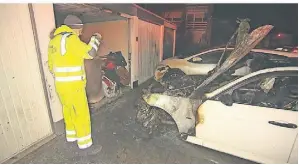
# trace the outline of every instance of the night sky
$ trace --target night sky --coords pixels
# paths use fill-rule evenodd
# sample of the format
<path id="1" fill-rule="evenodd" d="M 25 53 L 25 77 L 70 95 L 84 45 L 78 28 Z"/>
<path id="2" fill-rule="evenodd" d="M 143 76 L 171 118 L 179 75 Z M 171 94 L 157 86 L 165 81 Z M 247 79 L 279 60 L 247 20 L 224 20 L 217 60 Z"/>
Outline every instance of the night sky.
<path id="1" fill-rule="evenodd" d="M 282 31 L 287 33 L 298 34 L 298 4 L 218 4 L 214 6 L 214 10 L 213 17 L 221 19 L 231 19 L 235 20 L 237 17 L 244 18 L 251 18 L 251 26 L 254 27 L 260 26 L 266 24 L 270 24 L 274 25 L 277 31 Z"/>
<path id="2" fill-rule="evenodd" d="M 290 33 L 294 35 L 296 45 L 298 42 L 298 4 L 215 4 L 214 6 L 213 19 L 230 20 L 236 20 L 237 17 L 242 18 L 250 18 L 251 20 L 250 24 L 253 29 L 259 26 L 267 24 L 272 24 L 275 28 L 271 31 L 276 32 L 281 32 Z M 163 11 L 174 8 L 180 8 L 184 6 L 184 4 L 141 4 L 141 6 L 155 13 L 159 14 Z"/>

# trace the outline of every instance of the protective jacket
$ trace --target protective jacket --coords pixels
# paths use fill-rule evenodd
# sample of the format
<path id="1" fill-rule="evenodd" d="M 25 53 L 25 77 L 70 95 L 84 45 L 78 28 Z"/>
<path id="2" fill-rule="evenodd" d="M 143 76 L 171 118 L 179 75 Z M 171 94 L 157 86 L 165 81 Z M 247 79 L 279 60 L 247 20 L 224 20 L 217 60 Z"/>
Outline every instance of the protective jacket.
<path id="1" fill-rule="evenodd" d="M 50 72 L 54 75 L 56 91 L 63 106 L 63 112 L 66 129 L 66 135 L 67 141 L 77 141 L 79 148 L 82 149 L 86 148 L 92 145 L 90 118 L 89 109 L 85 91 L 86 81 L 84 67 L 84 59 L 91 59 L 95 56 L 100 44 L 99 38 L 96 36 L 92 36 L 88 45 L 82 42 L 72 29 L 65 25 L 63 25 L 56 29 L 50 41 L 48 49 L 48 65 Z"/>

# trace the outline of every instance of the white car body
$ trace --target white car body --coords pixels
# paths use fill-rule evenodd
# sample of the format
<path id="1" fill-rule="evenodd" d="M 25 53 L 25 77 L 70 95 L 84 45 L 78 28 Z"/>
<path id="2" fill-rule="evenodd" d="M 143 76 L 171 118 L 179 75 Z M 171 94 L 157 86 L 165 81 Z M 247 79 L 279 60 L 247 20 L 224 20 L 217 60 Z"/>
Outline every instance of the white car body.
<path id="1" fill-rule="evenodd" d="M 285 88 L 293 85 L 298 89 L 298 67 L 277 67 L 275 68 L 269 68 L 257 71 L 238 78 L 224 85 L 216 86 L 220 83 L 215 82 L 216 88 L 212 92 L 205 92 L 204 97 L 199 100 L 193 100 L 188 98 L 171 96 L 163 94 L 153 93 L 144 95 L 143 98 L 148 105 L 160 108 L 171 115 L 177 126 L 179 133 L 188 137 L 182 138 L 189 142 L 240 157 L 246 159 L 260 163 L 298 163 L 298 107 L 298 94 L 292 94 L 291 102 L 297 105 L 290 109 L 286 108 L 290 103 L 289 96 L 290 98 L 289 88 Z M 270 89 L 274 89 L 269 93 L 267 91 L 266 97 L 259 97 L 261 93 L 257 93 L 252 97 L 250 102 L 239 102 L 233 99 L 232 95 L 234 91 L 243 90 L 251 92 L 255 92 L 258 87 L 264 86 L 264 80 L 270 83 Z M 226 104 L 223 100 L 219 99 L 221 96 L 225 98 L 232 98 L 232 104 Z M 291 78 L 296 81 L 285 81 L 289 84 L 281 83 L 284 78 Z M 273 103 L 273 97 L 275 107 L 265 104 L 259 104 L 263 102 Z M 195 129 L 195 135 L 191 136 L 188 131 Z M 288 91 L 286 95 L 282 95 L 280 91 Z M 205 87 L 205 90 L 210 91 L 211 87 Z M 193 111 L 196 111 L 197 121 L 195 115 Z M 269 84 L 266 82 L 267 90 Z M 264 92 L 257 89 L 258 92 Z M 283 104 L 279 105 L 282 100 Z"/>
<path id="2" fill-rule="evenodd" d="M 211 100 L 209 99 L 235 86 L 239 83 L 259 75 L 274 72 L 299 71 L 297 67 L 280 67 L 261 70 L 244 76 L 217 89 L 212 92 L 206 94 L 207 100 L 199 107 L 197 111 L 200 121 L 196 126 L 196 135 L 187 137 L 186 141 L 240 157 L 260 163 L 284 163 L 298 163 L 298 128 L 287 128 L 269 124 L 270 121 L 275 121 L 285 123 L 290 123 L 298 125 L 298 112 L 289 110 L 271 108 L 235 103 L 232 106 L 228 106 L 219 101 Z"/>

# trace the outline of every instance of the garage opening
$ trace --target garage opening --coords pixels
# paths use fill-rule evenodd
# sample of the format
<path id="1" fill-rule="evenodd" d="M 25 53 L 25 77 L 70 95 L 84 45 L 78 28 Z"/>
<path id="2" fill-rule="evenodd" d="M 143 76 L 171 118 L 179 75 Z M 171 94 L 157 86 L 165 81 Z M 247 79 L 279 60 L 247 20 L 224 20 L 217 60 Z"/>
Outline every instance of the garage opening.
<path id="1" fill-rule="evenodd" d="M 83 42 L 88 43 L 90 39 L 93 34 L 97 33 L 102 34 L 103 40 L 98 51 L 98 56 L 104 56 L 110 53 L 120 52 L 124 58 L 127 64 L 125 68 L 127 69 L 126 74 L 130 77 L 130 72 L 129 41 L 129 23 L 128 18 L 122 16 L 114 12 L 108 10 L 104 10 L 90 5 L 82 4 L 54 4 L 54 11 L 55 15 L 56 25 L 58 27 L 63 24 L 64 19 L 70 14 L 78 16 L 82 21 L 84 25 L 83 31 L 80 37 Z M 95 60 L 85 60 L 85 65 L 87 80 L 87 95 L 89 103 L 93 103 L 98 102 L 104 97 L 104 92 L 106 92 L 102 90 L 102 70 L 101 65 L 103 65 L 103 59 L 100 58 Z M 130 87 L 130 79 L 126 84 Z"/>
<path id="2" fill-rule="evenodd" d="M 126 79 L 129 79 L 127 85 L 129 87 L 134 88 L 150 79 L 154 74 L 155 69 L 162 59 L 170 57 L 174 55 L 175 35 L 175 26 L 171 24 L 161 17 L 142 8 L 137 5 L 131 4 L 121 4 L 117 5 L 101 4 L 54 4 L 54 9 L 56 25 L 58 27 L 63 24 L 64 19 L 70 14 L 78 16 L 82 20 L 84 27 L 81 38 L 81 40 L 87 43 L 92 35 L 95 33 L 100 33 L 103 38 L 103 42 L 100 46 L 98 53 L 98 56 L 104 56 L 112 52 L 120 52 L 126 61 Z M 99 102 L 107 92 L 105 92 L 105 85 L 102 81 L 101 70 L 101 60 L 86 60 L 85 65 L 87 80 L 87 96 L 90 103 Z M 104 82 L 105 77 L 103 77 Z"/>

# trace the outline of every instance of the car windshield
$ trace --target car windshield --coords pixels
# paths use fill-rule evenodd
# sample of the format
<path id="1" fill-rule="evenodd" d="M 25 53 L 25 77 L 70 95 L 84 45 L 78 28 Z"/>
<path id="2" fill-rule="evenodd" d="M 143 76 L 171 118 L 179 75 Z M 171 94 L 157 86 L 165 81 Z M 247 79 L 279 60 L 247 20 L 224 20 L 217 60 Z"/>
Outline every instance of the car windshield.
<path id="1" fill-rule="evenodd" d="M 212 48 L 206 48 L 202 49 L 199 51 L 193 51 L 187 52 L 183 52 L 177 55 L 176 54 L 176 58 L 181 59 L 187 58 L 201 53 L 211 50 L 215 49 L 219 49 L 221 47 L 214 47 Z"/>

